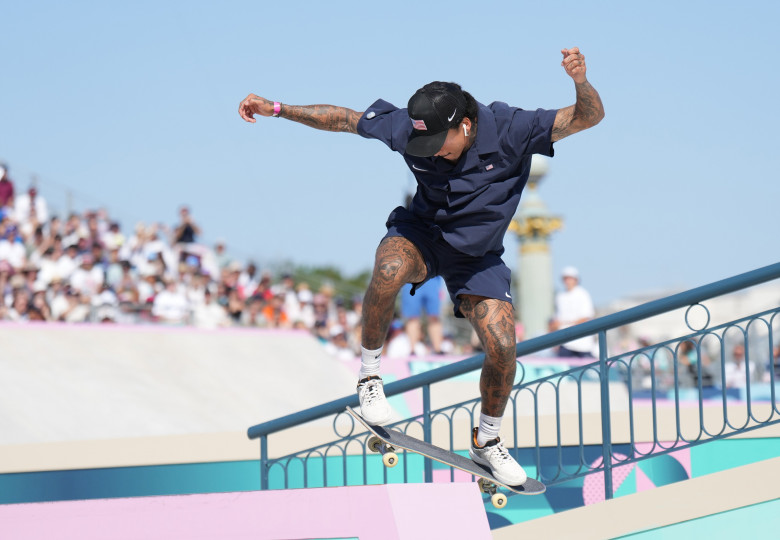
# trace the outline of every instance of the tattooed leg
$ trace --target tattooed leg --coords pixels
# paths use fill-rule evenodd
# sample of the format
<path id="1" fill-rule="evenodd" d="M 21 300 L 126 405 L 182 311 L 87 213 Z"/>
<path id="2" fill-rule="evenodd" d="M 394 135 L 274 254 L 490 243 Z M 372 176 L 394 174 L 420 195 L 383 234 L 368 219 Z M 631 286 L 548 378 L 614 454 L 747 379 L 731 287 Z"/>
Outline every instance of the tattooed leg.
<path id="1" fill-rule="evenodd" d="M 402 286 L 407 283 L 417 283 L 425 279 L 427 271 L 423 258 L 418 249 L 407 239 L 400 237 L 389 237 L 382 241 L 377 251 L 373 275 L 364 299 L 363 306 L 362 342 L 364 348 L 372 350 L 383 346 L 393 315 L 396 297 Z"/>
<path id="2" fill-rule="evenodd" d="M 484 414 L 495 417 L 502 417 L 513 385 L 516 370 L 515 327 L 513 305 L 509 302 L 470 295 L 461 295 L 460 311 L 466 316 L 478 334 L 485 352 L 485 357 L 480 380 L 480 389 L 482 401 L 481 407 Z"/>

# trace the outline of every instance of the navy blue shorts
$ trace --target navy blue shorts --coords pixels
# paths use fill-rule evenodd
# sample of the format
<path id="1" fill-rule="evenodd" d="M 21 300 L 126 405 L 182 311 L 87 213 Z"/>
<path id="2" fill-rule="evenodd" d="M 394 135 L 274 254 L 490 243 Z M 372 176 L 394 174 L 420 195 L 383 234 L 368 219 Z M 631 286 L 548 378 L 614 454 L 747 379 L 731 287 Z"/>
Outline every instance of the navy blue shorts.
<path id="1" fill-rule="evenodd" d="M 491 252 L 479 257 L 468 255 L 457 250 L 444 241 L 440 234 L 423 223 L 407 209 L 398 206 L 390 215 L 387 222 L 388 231 L 385 237 L 403 237 L 413 243 L 421 253 L 428 271 L 424 281 L 414 284 L 410 292 L 413 296 L 416 289 L 426 281 L 438 275 L 443 277 L 454 306 L 454 315 L 459 318 L 465 317 L 459 311 L 460 301 L 459 296 L 465 294 L 497 299 L 511 303 L 511 272 L 502 259 L 500 253 Z"/>

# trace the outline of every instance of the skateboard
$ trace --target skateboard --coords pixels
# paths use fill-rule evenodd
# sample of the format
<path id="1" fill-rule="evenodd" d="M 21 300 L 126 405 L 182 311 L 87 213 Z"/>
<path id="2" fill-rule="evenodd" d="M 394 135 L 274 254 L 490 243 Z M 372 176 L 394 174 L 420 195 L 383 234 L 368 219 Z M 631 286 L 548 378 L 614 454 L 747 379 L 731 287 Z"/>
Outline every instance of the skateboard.
<path id="1" fill-rule="evenodd" d="M 348 406 L 345 410 L 372 434 L 367 443 L 369 450 L 382 454 L 384 465 L 389 468 L 395 467 L 399 461 L 396 449 L 411 451 L 478 477 L 478 486 L 481 491 L 490 495 L 493 506 L 499 509 L 504 507 L 507 503 L 507 497 L 496 488 L 500 486 L 512 492 L 524 495 L 537 495 L 546 492 L 546 486 L 535 479 L 528 478 L 524 484 L 514 486 L 505 484 L 494 478 L 489 469 L 475 462 L 469 458 L 449 451 L 405 434 L 397 430 L 367 423 L 361 415 Z"/>

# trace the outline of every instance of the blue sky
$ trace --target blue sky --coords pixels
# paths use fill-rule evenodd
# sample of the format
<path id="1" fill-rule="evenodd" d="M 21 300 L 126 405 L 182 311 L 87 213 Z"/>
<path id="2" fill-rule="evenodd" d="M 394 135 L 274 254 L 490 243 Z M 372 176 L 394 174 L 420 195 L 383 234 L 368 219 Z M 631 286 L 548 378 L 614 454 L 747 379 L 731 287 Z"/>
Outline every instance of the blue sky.
<path id="1" fill-rule="evenodd" d="M 329 103 L 362 110 L 379 97 L 403 107 L 414 90 L 433 79 L 457 81 L 483 103 L 499 100 L 527 109 L 564 107 L 574 102 L 574 86 L 560 66 L 560 48 L 578 46 L 587 57 L 589 79 L 602 96 L 607 114 L 600 126 L 560 142 L 540 191 L 550 210 L 564 217 L 566 226 L 552 238 L 554 268 L 575 264 L 598 305 L 632 293 L 693 287 L 775 262 L 779 188 L 777 24 L 780 8 L 776 2 L 366 2 L 291 2 L 6 2 L 3 7 L 2 88 L 0 103 L 0 159 L 7 162 L 20 190 L 37 174 L 41 194 L 62 214 L 69 189 L 77 210 L 105 206 L 127 232 L 139 221 L 177 222 L 179 205 L 189 204 L 209 243 L 224 237 L 233 255 L 269 265 L 282 261 L 339 266 L 349 273 L 369 268 L 388 213 L 413 184 L 401 158 L 379 143 L 354 135 L 319 132 L 281 119 L 262 119 L 252 126 L 239 119 L 236 106 L 250 92 L 291 104 Z M 517 244 L 509 233 L 505 261 L 515 268 Z"/>

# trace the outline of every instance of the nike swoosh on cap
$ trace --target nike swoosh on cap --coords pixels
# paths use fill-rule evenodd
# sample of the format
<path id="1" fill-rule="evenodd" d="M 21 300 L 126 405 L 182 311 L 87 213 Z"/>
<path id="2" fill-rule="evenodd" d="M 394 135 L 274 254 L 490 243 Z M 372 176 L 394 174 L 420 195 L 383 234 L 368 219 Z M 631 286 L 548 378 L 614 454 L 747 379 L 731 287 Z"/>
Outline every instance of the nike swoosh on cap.
<path id="1" fill-rule="evenodd" d="M 452 115 L 453 116 L 448 117 L 448 122 L 451 122 L 455 115 L 457 111 L 457 108 L 456 108 Z"/>

